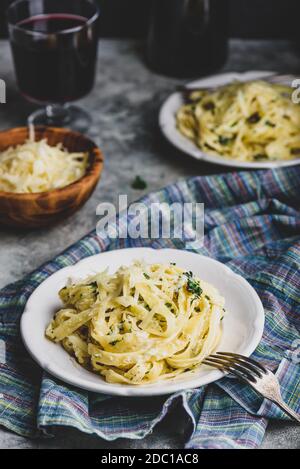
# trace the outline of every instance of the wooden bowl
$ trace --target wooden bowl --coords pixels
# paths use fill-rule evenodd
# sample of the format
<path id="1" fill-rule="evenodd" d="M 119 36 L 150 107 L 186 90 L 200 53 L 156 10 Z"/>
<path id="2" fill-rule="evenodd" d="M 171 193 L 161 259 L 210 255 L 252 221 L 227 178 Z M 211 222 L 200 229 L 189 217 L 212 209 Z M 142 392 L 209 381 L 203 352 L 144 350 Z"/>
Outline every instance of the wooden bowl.
<path id="1" fill-rule="evenodd" d="M 27 228 L 36 228 L 48 226 L 56 223 L 77 211 L 88 199 L 91 195 L 97 184 L 103 167 L 103 155 L 99 148 L 89 139 L 83 135 L 65 128 L 35 127 L 35 139 L 40 140 L 46 138 L 52 147 L 61 142 L 64 147 L 70 151 L 79 152 L 89 152 L 89 164 L 86 172 L 83 177 L 71 184 L 62 188 L 51 190 L 46 192 L 25 194 L 0 191 L 0 223 L 7 226 Z M 5 131 L 0 131 L 0 153 L 10 146 L 14 146 L 24 143 L 29 135 L 28 128 L 16 128 Z"/>

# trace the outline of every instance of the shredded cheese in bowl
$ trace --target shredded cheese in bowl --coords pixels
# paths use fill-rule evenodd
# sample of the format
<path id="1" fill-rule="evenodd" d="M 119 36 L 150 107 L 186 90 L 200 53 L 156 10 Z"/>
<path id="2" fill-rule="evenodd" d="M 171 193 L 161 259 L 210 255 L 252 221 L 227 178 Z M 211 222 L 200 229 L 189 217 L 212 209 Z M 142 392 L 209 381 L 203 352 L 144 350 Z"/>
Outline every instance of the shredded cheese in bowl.
<path id="1" fill-rule="evenodd" d="M 36 142 L 31 138 L 24 143 L 15 147 L 11 147 L 0 153 L 0 191 L 19 193 L 38 193 L 60 188 L 64 187 L 78 180 L 85 174 L 88 163 L 88 153 L 78 152 L 68 152 L 61 143 L 53 147 L 48 144 L 46 139 Z"/>

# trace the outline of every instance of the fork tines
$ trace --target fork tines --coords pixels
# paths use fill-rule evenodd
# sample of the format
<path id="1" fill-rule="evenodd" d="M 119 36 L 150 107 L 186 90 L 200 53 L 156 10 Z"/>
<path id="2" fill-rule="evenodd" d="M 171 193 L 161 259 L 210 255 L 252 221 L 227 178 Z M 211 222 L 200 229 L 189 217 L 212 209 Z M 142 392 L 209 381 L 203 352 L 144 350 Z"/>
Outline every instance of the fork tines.
<path id="1" fill-rule="evenodd" d="M 270 400 L 276 404 L 286 413 L 297 422 L 300 423 L 300 416 L 283 401 L 280 390 L 280 385 L 276 376 L 276 375 L 266 368 L 252 359 L 239 354 L 227 352 L 215 352 L 217 353 L 207 356 L 203 361 L 204 364 L 217 368 L 223 371 L 231 373 L 242 380 L 246 382 L 257 392 L 262 396 Z"/>
<path id="2" fill-rule="evenodd" d="M 264 367 L 253 360 L 247 357 L 245 357 L 239 354 L 231 353 L 218 352 L 215 354 L 210 355 L 203 360 L 203 363 L 217 368 L 224 371 L 228 371 L 240 378 L 246 380 L 253 382 L 256 382 L 257 378 L 261 378 L 263 374 L 267 374 L 267 370 Z"/>

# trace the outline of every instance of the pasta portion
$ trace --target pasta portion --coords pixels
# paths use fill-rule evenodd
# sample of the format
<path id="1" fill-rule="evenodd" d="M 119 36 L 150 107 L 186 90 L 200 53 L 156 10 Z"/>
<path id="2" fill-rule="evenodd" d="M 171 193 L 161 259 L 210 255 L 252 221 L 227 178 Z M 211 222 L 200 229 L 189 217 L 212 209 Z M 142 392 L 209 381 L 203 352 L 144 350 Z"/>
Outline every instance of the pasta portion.
<path id="1" fill-rule="evenodd" d="M 300 157 L 300 107 L 292 102 L 291 95 L 291 88 L 258 80 L 244 83 L 236 82 L 226 86 L 220 87 L 213 91 L 197 90 L 188 94 L 188 103 L 182 106 L 177 113 L 177 127 L 182 134 L 191 140 L 205 153 L 218 155 L 242 161 L 287 160 Z"/>
<path id="2" fill-rule="evenodd" d="M 224 313 L 224 299 L 213 286 L 197 278 L 190 272 L 186 272 L 174 264 L 167 265 L 136 262 L 128 267 L 121 267 L 115 274 L 109 275 L 106 270 L 77 283 L 70 283 L 59 291 L 59 295 L 64 304 L 63 308 L 58 311 L 46 331 L 46 336 L 51 340 L 60 343 L 83 366 L 101 375 L 110 383 L 115 383 L 139 385 L 172 378 L 194 369 L 201 364 L 202 360 L 216 348 L 220 340 Z"/>

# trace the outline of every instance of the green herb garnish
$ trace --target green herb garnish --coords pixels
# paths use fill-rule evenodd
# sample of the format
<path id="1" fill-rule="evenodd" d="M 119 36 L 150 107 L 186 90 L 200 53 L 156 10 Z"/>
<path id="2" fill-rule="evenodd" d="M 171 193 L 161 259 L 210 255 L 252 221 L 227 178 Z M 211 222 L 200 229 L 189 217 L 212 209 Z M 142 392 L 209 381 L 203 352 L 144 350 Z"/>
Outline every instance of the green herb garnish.
<path id="1" fill-rule="evenodd" d="M 266 125 L 273 128 L 276 127 L 276 124 L 272 123 L 272 122 L 268 120 L 265 122 L 265 126 Z"/>
<path id="2" fill-rule="evenodd" d="M 150 277 L 147 273 L 143 273 L 143 274 L 146 279 L 150 279 Z"/>
<path id="3" fill-rule="evenodd" d="M 203 104 L 203 108 L 208 111 L 213 111 L 215 109 L 215 105 L 214 102 L 210 101 L 207 102 Z"/>
<path id="4" fill-rule="evenodd" d="M 232 143 L 233 138 L 232 137 L 228 137 L 220 136 L 219 135 L 218 140 L 220 144 L 226 146 L 224 145 L 228 145 L 231 141 Z"/>
<path id="5" fill-rule="evenodd" d="M 258 123 L 260 121 L 261 117 L 259 113 L 257 112 L 254 113 L 247 118 L 247 123 L 252 124 Z"/>
<path id="6" fill-rule="evenodd" d="M 131 185 L 132 188 L 136 190 L 143 190 L 147 188 L 147 184 L 145 180 L 144 180 L 138 175 L 137 175 Z"/>
<path id="7" fill-rule="evenodd" d="M 111 346 L 115 346 L 117 343 L 121 341 L 121 339 L 117 340 L 115 340 L 109 343 Z"/>
<path id="8" fill-rule="evenodd" d="M 187 277 L 187 281 L 186 288 L 189 292 L 193 294 L 193 297 L 192 302 L 196 300 L 197 299 L 199 299 L 203 291 L 201 287 L 200 288 L 200 283 L 199 281 L 194 279 L 193 277 L 193 273 L 190 271 L 188 272 L 186 272 L 183 274 Z"/>

